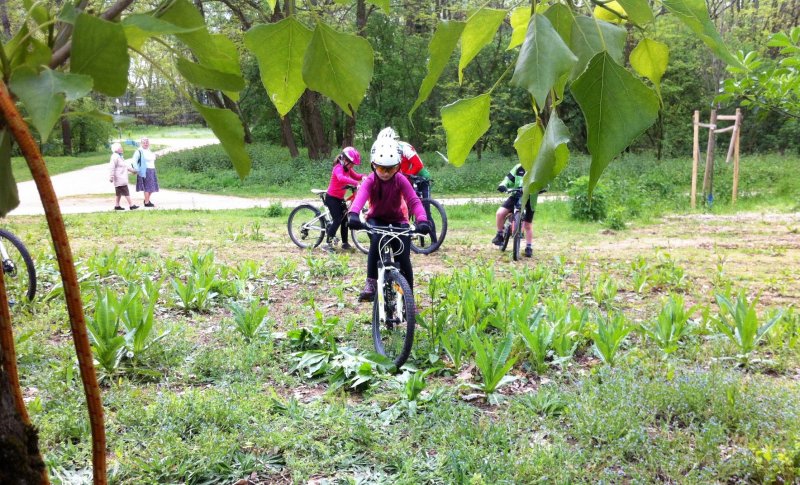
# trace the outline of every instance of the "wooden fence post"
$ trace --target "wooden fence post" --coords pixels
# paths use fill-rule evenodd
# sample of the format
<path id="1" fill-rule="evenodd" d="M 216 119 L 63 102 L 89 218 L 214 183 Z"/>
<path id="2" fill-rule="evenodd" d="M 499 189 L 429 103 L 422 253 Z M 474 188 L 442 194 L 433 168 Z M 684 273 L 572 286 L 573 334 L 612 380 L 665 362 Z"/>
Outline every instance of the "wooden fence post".
<path id="1" fill-rule="evenodd" d="M 709 124 L 709 134 L 707 150 L 706 163 L 703 184 L 703 197 L 704 203 L 708 208 L 713 202 L 713 179 L 714 161 L 715 139 L 715 134 L 717 118 L 717 110 L 711 110 L 711 116 Z"/>
<path id="2" fill-rule="evenodd" d="M 734 148 L 733 161 L 734 159 L 732 194 L 732 203 L 735 205 L 737 198 L 739 179 L 739 160 L 740 138 L 742 119 L 741 109 L 737 108 L 736 111 L 735 128 L 733 134 L 734 138 L 733 142 Z"/>

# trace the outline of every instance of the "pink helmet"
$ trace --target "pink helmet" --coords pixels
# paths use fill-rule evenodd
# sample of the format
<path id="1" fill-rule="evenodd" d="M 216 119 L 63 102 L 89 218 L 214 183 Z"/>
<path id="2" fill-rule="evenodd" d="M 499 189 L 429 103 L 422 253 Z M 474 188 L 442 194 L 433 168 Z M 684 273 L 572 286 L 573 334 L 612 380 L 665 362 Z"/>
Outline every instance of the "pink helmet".
<path id="1" fill-rule="evenodd" d="M 361 156 L 357 149 L 353 147 L 348 146 L 342 150 L 342 154 L 344 157 L 355 165 L 360 165 L 361 161 Z"/>

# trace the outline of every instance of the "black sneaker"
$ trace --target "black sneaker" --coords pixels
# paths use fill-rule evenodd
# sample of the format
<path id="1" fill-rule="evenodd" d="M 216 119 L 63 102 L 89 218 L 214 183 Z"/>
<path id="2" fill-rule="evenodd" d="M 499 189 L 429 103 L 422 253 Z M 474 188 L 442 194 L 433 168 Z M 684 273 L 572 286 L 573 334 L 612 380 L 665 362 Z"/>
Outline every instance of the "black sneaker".
<path id="1" fill-rule="evenodd" d="M 120 210 L 118 211 L 126 210 L 123 207 L 119 206 L 115 206 L 114 209 L 115 210 Z"/>
<path id="2" fill-rule="evenodd" d="M 525 248 L 524 253 L 525 257 L 532 257 L 532 247 L 529 246 Z"/>
<path id="3" fill-rule="evenodd" d="M 366 289 L 360 293 L 358 299 L 359 302 L 373 302 L 375 298 L 375 291 L 373 290 L 371 291 L 367 289 Z"/>
<path id="4" fill-rule="evenodd" d="M 137 205 L 131 205 L 130 208 L 130 210 L 134 210 L 139 208 L 139 206 Z"/>
<path id="5" fill-rule="evenodd" d="M 496 234 L 496 236 L 492 239 L 491 243 L 497 246 L 501 246 L 503 242 L 503 235 L 501 234 Z"/>
<path id="6" fill-rule="evenodd" d="M 342 243 L 341 248 L 343 250 L 350 250 L 353 248 L 349 243 L 345 242 L 346 243 Z"/>
<path id="7" fill-rule="evenodd" d="M 143 204 L 145 205 L 143 206 L 148 207 L 155 207 L 155 206 L 152 202 L 148 202 Z"/>

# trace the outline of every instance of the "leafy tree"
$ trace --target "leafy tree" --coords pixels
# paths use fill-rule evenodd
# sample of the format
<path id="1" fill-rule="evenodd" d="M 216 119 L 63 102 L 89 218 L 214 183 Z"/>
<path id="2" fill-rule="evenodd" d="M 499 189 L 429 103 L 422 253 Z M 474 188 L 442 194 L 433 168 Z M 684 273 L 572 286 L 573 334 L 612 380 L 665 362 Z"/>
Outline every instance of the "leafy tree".
<path id="1" fill-rule="evenodd" d="M 509 11 L 483 5 L 464 14 L 449 3 L 442 4 L 428 49 L 427 72 L 408 116 L 412 116 L 433 94 L 456 46 L 462 50 L 456 68 L 460 98 L 440 109 L 450 162 L 459 167 L 472 149 L 491 128 L 490 107 L 499 100 L 508 102 L 500 82 L 508 77 L 531 109 L 534 120 L 518 128 L 515 149 L 528 171 L 526 189 L 535 190 L 552 180 L 567 165 L 570 133 L 559 111 L 569 92 L 585 118 L 588 149 L 592 156 L 589 190 L 593 188 L 606 166 L 654 122 L 661 104 L 659 83 L 666 67 L 668 47 L 647 37 L 656 19 L 647 0 L 618 0 L 614 23 L 591 17 L 589 6 L 541 2 Z M 135 0 L 118 0 L 99 14 L 88 10 L 89 1 L 45 3 L 23 0 L 25 12 L 11 38 L 0 44 L 0 116 L 0 217 L 19 204 L 9 164 L 13 141 L 27 160 L 44 206 L 57 257 L 90 416 L 95 483 L 106 483 L 103 409 L 89 345 L 77 277 L 64 224 L 34 132 L 46 142 L 66 106 L 94 93 L 117 97 L 127 90 L 132 54 L 148 62 L 158 75 L 180 89 L 216 134 L 241 177 L 250 171 L 250 160 L 244 148 L 245 131 L 234 106 L 245 86 L 237 44 L 219 30 L 209 29 L 201 1 L 165 0 L 152 11 L 122 14 Z M 319 107 L 308 99 L 323 96 L 350 118 L 355 116 L 373 79 L 375 52 L 367 39 L 326 22 L 325 9 L 339 9 L 346 0 L 324 5 L 311 4 L 314 10 L 297 14 L 293 0 L 286 0 L 281 20 L 252 26 L 244 36 L 244 45 L 256 58 L 265 90 L 280 116 L 285 117 L 303 96 L 302 110 Z M 4 366 L 0 374 L 0 430 L 30 426 L 17 380 L 8 306 L 0 274 L 0 351 Z M 655 6 L 670 11 L 726 62 L 737 64 L 715 29 L 702 0 L 663 0 Z M 507 20 L 513 28 L 507 49 L 518 55 L 497 52 L 484 58 L 499 65 L 486 71 L 499 74 L 493 82 L 470 82 L 471 70 Z M 25 444 L 16 462 L 29 463 L 31 471 L 46 476 L 35 446 Z M 146 45 L 156 42 L 168 47 L 175 71 L 150 56 Z M 409 30 L 425 32 L 428 18 L 419 12 L 400 19 Z M 225 108 L 207 106 L 197 98 L 197 91 L 216 92 Z M 223 3 L 247 22 L 254 18 L 243 10 L 244 2 L 229 0 Z M 636 45 L 631 54 L 632 71 L 624 66 L 629 36 Z M 11 439 L 19 446 L 26 439 L 3 431 L 0 441 Z M 389 0 L 372 0 L 369 4 L 389 13 Z M 356 0 L 357 15 L 366 14 L 364 0 Z M 592 0 L 592 7 L 609 10 L 602 0 Z M 275 0 L 267 2 L 272 10 L 277 8 Z"/>

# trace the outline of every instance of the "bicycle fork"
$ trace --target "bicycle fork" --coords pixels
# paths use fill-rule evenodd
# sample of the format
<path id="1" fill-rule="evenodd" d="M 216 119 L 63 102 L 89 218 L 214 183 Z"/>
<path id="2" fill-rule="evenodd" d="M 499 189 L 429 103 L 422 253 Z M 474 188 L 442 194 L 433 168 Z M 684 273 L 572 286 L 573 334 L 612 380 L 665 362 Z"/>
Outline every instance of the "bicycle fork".
<path id="1" fill-rule="evenodd" d="M 14 276 L 16 272 L 16 268 L 7 251 L 4 245 L 0 242 L 0 259 L 2 263 L 3 272 L 10 276 Z"/>

